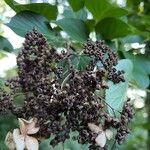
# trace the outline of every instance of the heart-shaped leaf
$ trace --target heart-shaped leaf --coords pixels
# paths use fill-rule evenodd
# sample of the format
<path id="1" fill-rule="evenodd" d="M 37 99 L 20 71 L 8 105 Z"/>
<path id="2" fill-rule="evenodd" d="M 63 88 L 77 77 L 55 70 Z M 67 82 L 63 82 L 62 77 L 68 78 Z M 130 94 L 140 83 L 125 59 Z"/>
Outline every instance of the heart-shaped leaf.
<path id="1" fill-rule="evenodd" d="M 50 26 L 48 26 L 48 22 L 45 17 L 42 16 L 36 13 L 31 12 L 27 11 L 22 11 L 24 12 L 21 12 L 17 14 L 13 17 L 11 19 L 9 23 L 7 24 L 6 25 L 12 29 L 15 33 L 23 37 L 24 37 L 27 32 L 33 30 L 31 29 L 35 28 L 40 32 L 44 34 L 49 40 L 53 40 L 55 36 L 54 34 L 51 30 Z"/>
<path id="2" fill-rule="evenodd" d="M 150 83 L 149 74 L 150 76 L 150 58 L 148 56 L 142 55 L 132 55 L 134 54 L 127 52 L 129 53 L 125 52 L 127 53 L 124 53 L 126 57 L 127 58 L 131 60 L 133 64 L 133 72 L 132 81 L 140 88 L 144 89 L 148 87 Z"/>
<path id="3" fill-rule="evenodd" d="M 108 18 L 104 19 L 97 24 L 96 27 L 96 32 L 101 34 L 105 39 L 111 39 L 125 36 L 132 33 L 132 32 L 129 25 L 121 20 L 116 18 Z"/>
<path id="4" fill-rule="evenodd" d="M 116 67 L 117 70 L 124 70 L 125 72 L 124 76 L 125 78 L 125 82 L 120 82 L 122 83 L 115 84 L 111 81 L 108 81 L 108 83 L 109 89 L 107 89 L 105 95 L 106 93 L 106 102 L 113 108 L 119 111 L 120 111 L 123 105 L 124 101 L 126 98 L 126 94 L 128 86 L 128 83 L 131 78 L 132 71 L 133 67 L 132 61 L 128 59 L 123 59 L 119 61 L 117 66 Z M 111 115 L 114 115 L 112 110 L 108 105 L 108 110 Z"/>
<path id="5" fill-rule="evenodd" d="M 57 20 L 55 23 L 61 28 L 73 39 L 80 42 L 87 40 L 88 36 L 89 32 L 88 34 L 88 29 L 85 23 L 84 22 L 84 21 L 78 19 L 72 18 L 63 18 L 65 19 Z"/>
<path id="6" fill-rule="evenodd" d="M 48 20 L 55 19 L 57 16 L 57 6 L 49 4 L 50 3 L 36 3 L 24 4 L 20 4 L 16 2 L 13 0 L 5 0 L 6 3 L 14 10 L 18 13 L 18 12 L 23 11 L 30 11 L 41 14 L 42 15 L 48 19 Z"/>
<path id="7" fill-rule="evenodd" d="M 90 12 L 92 13 L 93 17 L 96 21 L 97 22 L 98 22 L 103 19 L 105 18 L 112 17 L 120 17 L 128 14 L 127 10 L 124 9 L 112 4 L 110 4 L 108 0 L 92 0 L 92 2 L 91 4 L 91 0 L 85 0 L 85 5 Z"/>

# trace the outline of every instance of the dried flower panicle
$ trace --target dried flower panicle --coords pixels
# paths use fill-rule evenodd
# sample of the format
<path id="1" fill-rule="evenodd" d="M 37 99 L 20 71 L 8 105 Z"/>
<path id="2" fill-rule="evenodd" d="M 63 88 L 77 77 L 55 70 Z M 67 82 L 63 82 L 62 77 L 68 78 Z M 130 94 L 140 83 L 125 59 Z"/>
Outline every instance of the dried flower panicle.
<path id="1" fill-rule="evenodd" d="M 2 89 L 0 87 L 0 104 L 1 108 L 0 106 L 0 112 L 1 114 L 5 114 L 9 112 L 7 111 L 12 108 L 12 100 L 13 100 L 10 93 L 8 93 Z"/>
<path id="2" fill-rule="evenodd" d="M 81 144 L 90 144 L 90 150 L 106 149 L 106 147 L 103 148 L 99 145 L 95 141 L 98 134 L 94 132 L 88 127 L 88 122 L 97 125 L 101 125 L 103 129 L 103 133 L 107 130 L 111 130 L 111 128 L 117 129 L 116 141 L 120 141 L 118 134 L 124 124 L 124 117 L 131 118 L 132 111 L 128 109 L 128 104 L 125 104 L 121 117 L 121 119 L 109 116 L 106 110 L 106 104 L 104 98 L 95 94 L 95 90 L 104 90 L 108 88 L 107 84 L 107 80 L 112 80 L 115 84 L 125 81 L 123 75 L 125 71 L 119 71 L 114 68 L 117 63 L 117 55 L 102 41 L 93 42 L 89 39 L 84 45 L 84 55 L 88 56 L 92 61 L 87 65 L 86 69 L 81 71 L 76 69 L 76 68 L 71 62 L 73 55 L 69 52 L 62 51 L 62 53 L 58 54 L 56 49 L 49 46 L 47 41 L 43 35 L 34 29 L 32 31 L 27 33 L 25 37 L 24 47 L 17 57 L 18 73 L 18 77 L 10 79 L 5 84 L 10 90 L 9 95 L 4 91 L 1 92 L 0 101 L 1 107 L 0 112 L 10 112 L 19 118 L 23 118 L 27 120 L 31 118 L 37 118 L 37 126 L 39 126 L 39 130 L 36 134 L 36 137 L 41 138 L 49 138 L 52 134 L 55 137 L 49 142 L 53 147 L 71 137 L 69 132 L 76 131 L 80 134 L 74 137 Z M 13 102 L 14 97 L 19 94 L 24 94 L 24 102 L 22 106 L 16 106 Z M 67 71 L 65 70 L 66 68 L 60 65 L 63 60 L 67 63 Z M 97 62 L 101 62 L 101 66 L 97 66 L 95 69 Z"/>
<path id="3" fill-rule="evenodd" d="M 95 62 L 95 65 L 97 61 L 100 61 L 103 66 L 99 71 L 98 69 L 99 74 L 103 74 L 107 73 L 107 79 L 111 80 L 115 83 L 119 83 L 120 81 L 124 82 L 125 81 L 124 79 L 124 75 L 123 77 L 124 72 L 123 70 L 119 71 L 118 71 L 114 68 L 117 64 L 117 57 L 116 53 L 111 50 L 104 42 L 105 41 L 98 41 L 94 42 L 90 40 L 88 40 L 88 41 L 84 46 L 84 52 L 87 54 L 91 56 L 91 55 L 95 56 L 93 61 Z"/>
<path id="4" fill-rule="evenodd" d="M 117 132 L 116 137 L 115 137 L 118 143 L 118 144 L 122 144 L 125 139 L 126 135 L 130 133 L 128 128 L 127 126 L 129 122 L 130 122 L 134 115 L 133 108 L 133 104 L 132 106 L 131 102 L 129 98 L 125 104 L 124 103 L 123 109 L 121 115 L 120 127 L 118 128 Z"/>

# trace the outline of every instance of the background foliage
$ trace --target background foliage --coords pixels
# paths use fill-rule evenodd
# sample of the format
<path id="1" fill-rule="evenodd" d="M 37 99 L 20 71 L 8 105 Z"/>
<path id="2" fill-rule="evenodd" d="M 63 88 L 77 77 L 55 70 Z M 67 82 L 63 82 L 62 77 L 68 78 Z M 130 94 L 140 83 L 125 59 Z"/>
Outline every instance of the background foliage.
<path id="1" fill-rule="evenodd" d="M 116 145 L 115 149 L 144 149 L 150 149 L 150 127 L 150 91 L 149 87 L 150 79 L 149 77 L 150 73 L 150 0 L 130 0 L 122 1 L 121 5 L 118 5 L 115 0 L 89 0 L 62 0 L 44 1 L 31 0 L 23 4 L 20 3 L 13 0 L 4 0 L 5 2 L 0 2 L 1 16 L 4 14 L 6 5 L 10 7 L 16 14 L 10 18 L 5 18 L 0 17 L 0 25 L 5 24 L 19 36 L 24 37 L 25 33 L 35 27 L 46 36 L 50 44 L 60 48 L 68 43 L 73 43 L 71 44 L 75 51 L 79 53 L 79 55 L 73 58 L 72 63 L 80 70 L 82 70 L 89 60 L 82 55 L 81 46 L 82 48 L 82 42 L 86 41 L 89 37 L 93 39 L 104 39 L 110 47 L 118 53 L 120 61 L 116 67 L 123 69 L 127 72 L 125 73 L 126 82 L 118 85 L 114 85 L 109 81 L 110 87 L 106 92 L 106 101 L 114 108 L 118 110 L 120 109 L 126 97 L 128 89 L 141 89 L 147 92 L 147 98 L 139 100 L 145 103 L 142 107 L 135 107 L 136 113 L 135 118 L 131 125 L 131 133 L 128 137 L 127 141 L 121 146 Z M 5 116 L 0 118 L 0 148 L 5 150 L 4 139 L 7 132 L 17 126 L 16 119 L 12 116 L 8 117 Z M 3 35 L 3 33 L 1 29 L 0 42 L 0 58 L 5 57 L 5 52 L 13 53 L 16 54 L 19 50 L 13 48 L 12 44 Z M 82 146 L 72 141 L 65 141 L 65 147 L 72 150 L 83 149 L 81 150 L 87 149 L 87 145 Z M 40 148 L 42 150 L 52 149 L 46 141 L 42 141 Z M 14 75 L 15 69 L 8 72 L 6 78 Z M 54 149 L 63 149 L 61 144 Z M 4 78 L 1 78 L 1 84 L 3 84 Z M 108 111 L 112 114 L 111 110 Z"/>

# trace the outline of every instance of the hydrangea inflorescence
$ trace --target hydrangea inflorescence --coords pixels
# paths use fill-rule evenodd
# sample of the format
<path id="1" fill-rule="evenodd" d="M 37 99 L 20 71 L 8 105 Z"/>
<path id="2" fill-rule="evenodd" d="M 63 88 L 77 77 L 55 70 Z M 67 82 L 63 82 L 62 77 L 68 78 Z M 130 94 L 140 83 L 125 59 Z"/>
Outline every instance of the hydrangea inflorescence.
<path id="1" fill-rule="evenodd" d="M 10 112 L 18 118 L 22 118 L 26 119 L 37 118 L 37 126 L 39 127 L 39 131 L 35 134 L 38 139 L 45 138 L 49 138 L 52 134 L 55 137 L 49 142 L 53 147 L 69 138 L 72 131 L 76 131 L 80 133 L 72 138 L 82 144 L 90 144 L 89 149 L 106 149 L 105 143 L 97 142 L 98 138 L 103 134 L 96 132 L 88 126 L 100 126 L 99 131 L 105 135 L 106 131 L 109 131 L 113 128 L 117 130 L 116 138 L 114 137 L 119 144 L 123 141 L 125 136 L 128 132 L 127 125 L 133 115 L 132 107 L 129 101 L 124 105 L 123 110 L 120 114 L 120 118 L 110 116 L 107 110 L 107 105 L 104 95 L 99 95 L 94 91 L 104 91 L 108 88 L 107 81 L 110 80 L 115 84 L 125 81 L 123 75 L 125 71 L 117 71 L 115 67 L 117 63 L 117 55 L 102 41 L 98 41 L 94 42 L 89 40 L 83 45 L 83 54 L 91 59 L 90 63 L 87 65 L 85 70 L 77 70 L 75 66 L 72 63 L 73 54 L 70 48 L 67 52 L 63 51 L 59 55 L 55 48 L 49 46 L 47 41 L 43 35 L 34 29 L 32 31 L 27 33 L 25 37 L 24 47 L 17 57 L 18 73 L 18 77 L 7 80 L 5 85 L 10 89 L 9 93 L 3 90 L 1 91 L 0 102 L 1 107 L 0 112 Z M 13 99 L 18 94 L 24 94 L 24 101 L 23 105 L 19 107 L 14 104 Z M 62 61 L 66 61 L 67 70 L 60 65 Z M 98 61 L 101 65 L 96 67 Z"/>

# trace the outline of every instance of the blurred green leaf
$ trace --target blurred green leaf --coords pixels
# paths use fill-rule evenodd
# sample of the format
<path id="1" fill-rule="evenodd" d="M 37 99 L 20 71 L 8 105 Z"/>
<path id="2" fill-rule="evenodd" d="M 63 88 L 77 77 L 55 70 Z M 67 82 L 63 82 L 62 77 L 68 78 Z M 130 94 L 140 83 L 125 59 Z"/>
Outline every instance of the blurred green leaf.
<path id="1" fill-rule="evenodd" d="M 3 51 L 0 51 L 0 59 L 1 59 L 7 56 Z"/>
<path id="2" fill-rule="evenodd" d="M 0 50 L 3 50 L 9 52 L 13 51 L 13 47 L 9 41 L 8 40 L 8 39 L 0 35 Z"/>
<path id="3" fill-rule="evenodd" d="M 128 86 L 128 83 L 131 78 L 132 71 L 133 67 L 132 61 L 128 59 L 123 59 L 119 61 L 117 66 L 116 67 L 117 70 L 124 70 L 125 72 L 124 76 L 125 78 L 125 82 L 120 82 L 122 83 L 115 84 L 111 81 L 108 81 L 109 90 L 108 88 L 106 91 L 106 102 L 113 108 L 119 111 L 122 109 L 123 103 L 126 98 L 126 94 Z M 109 106 L 108 109 L 108 110 L 111 115 L 113 115 L 113 112 Z"/>
<path id="4" fill-rule="evenodd" d="M 123 37 L 123 42 L 126 43 L 134 43 L 138 42 L 139 43 L 143 43 L 145 39 L 143 36 L 139 35 L 130 35 L 128 36 L 124 38 Z"/>
<path id="5" fill-rule="evenodd" d="M 57 10 L 57 6 L 49 4 L 50 3 L 36 3 L 24 4 L 20 4 L 16 2 L 13 0 L 5 0 L 6 3 L 14 10 L 18 13 L 18 12 L 28 10 L 26 11 L 30 11 L 41 14 L 42 15 L 48 19 L 48 20 L 55 19 L 57 16 L 58 11 Z"/>
<path id="6" fill-rule="evenodd" d="M 8 5 L 15 11 L 17 12 L 17 8 L 14 7 L 16 6 L 14 5 L 19 4 L 13 0 L 4 0 L 6 3 Z"/>
<path id="7" fill-rule="evenodd" d="M 14 97 L 13 101 L 16 106 L 19 107 L 23 106 L 24 100 L 25 98 L 23 94 L 21 93 L 20 92 L 17 96 L 17 93 Z"/>
<path id="8" fill-rule="evenodd" d="M 139 6 L 141 2 L 141 0 L 135 0 L 137 1 L 133 0 L 126 0 L 126 4 L 128 8 L 132 9 L 132 12 L 134 10 L 139 11 Z"/>
<path id="9" fill-rule="evenodd" d="M 146 123 L 145 123 L 138 125 L 142 127 L 142 128 L 150 130 L 150 122 L 148 122 Z"/>
<path id="10" fill-rule="evenodd" d="M 12 17 L 10 22 L 7 24 L 6 25 L 12 29 L 15 33 L 23 37 L 24 37 L 27 32 L 33 30 L 31 29 L 35 28 L 40 32 L 44 34 L 47 38 L 51 40 L 52 39 L 54 38 L 54 34 L 51 30 L 47 23 L 47 20 L 42 16 L 38 14 L 32 12 L 26 11 L 22 11 L 24 12 L 21 12 L 17 14 L 13 17 Z"/>
<path id="11" fill-rule="evenodd" d="M 76 12 L 74 12 L 70 9 L 66 9 L 66 11 L 65 9 L 63 14 L 65 18 L 74 18 L 83 20 L 87 20 L 87 11 L 84 9 L 82 9 Z"/>
<path id="12" fill-rule="evenodd" d="M 11 131 L 16 128 L 17 122 L 14 116 L 10 115 L 3 115 L 5 116 L 1 116 L 0 119 L 0 149 L 3 150 L 7 150 L 5 143 L 4 143 L 6 135 L 9 131 Z"/>
<path id="13" fill-rule="evenodd" d="M 92 2 L 91 4 L 91 0 L 85 0 L 85 5 L 87 8 L 92 14 L 95 20 L 98 20 L 96 21 L 100 20 L 105 13 L 106 10 L 109 9 L 110 6 L 107 0 L 92 0 Z"/>
<path id="14" fill-rule="evenodd" d="M 80 42 L 87 40 L 89 32 L 88 34 L 88 30 L 86 24 L 81 20 L 73 18 L 65 18 L 60 20 L 55 21 L 55 23 L 59 26 L 73 39 Z"/>
<path id="15" fill-rule="evenodd" d="M 63 13 L 63 16 L 66 18 L 76 18 L 75 12 L 74 12 L 70 9 L 65 9 Z"/>
<path id="16" fill-rule="evenodd" d="M 88 15 L 86 10 L 84 9 L 82 9 L 76 12 L 76 18 L 79 19 L 83 20 L 87 20 L 87 15 Z"/>
<path id="17" fill-rule="evenodd" d="M 132 32 L 129 25 L 121 20 L 116 18 L 108 18 L 104 19 L 97 24 L 96 27 L 96 32 L 101 34 L 105 39 L 111 39 L 125 36 L 131 34 Z"/>
<path id="18" fill-rule="evenodd" d="M 88 28 L 89 32 L 92 32 L 94 30 L 96 22 L 94 22 L 96 21 L 92 19 L 90 20 L 90 19 L 85 22 Z"/>
<path id="19" fill-rule="evenodd" d="M 111 6 L 110 9 L 107 10 L 104 15 L 103 18 L 110 17 L 120 17 L 124 16 L 128 14 L 128 11 L 126 9 L 120 8 L 116 6 Z"/>
<path id="20" fill-rule="evenodd" d="M 149 86 L 150 82 L 149 77 L 144 70 L 143 70 L 137 66 L 136 68 L 134 65 L 133 76 L 133 80 L 134 80 L 136 85 L 140 88 L 145 89 Z"/>
<path id="21" fill-rule="evenodd" d="M 40 144 L 40 150 L 88 150 L 88 145 L 84 145 L 80 144 L 76 141 L 74 141 L 71 139 L 66 140 L 64 143 L 60 143 L 55 147 L 54 148 L 48 143 L 50 142 L 52 138 L 51 138 L 47 140 L 42 140 L 42 142 Z"/>
<path id="22" fill-rule="evenodd" d="M 138 7 L 139 3 L 140 5 L 141 0 L 126 0 L 127 2 L 127 6 L 129 7 L 133 6 L 131 7 Z"/>
<path id="23" fill-rule="evenodd" d="M 92 2 L 91 4 L 91 0 L 85 0 L 85 5 L 87 8 L 92 14 L 94 18 L 97 22 L 101 20 L 102 19 L 109 17 L 120 17 L 128 14 L 127 10 L 126 10 L 122 8 L 117 7 L 119 6 L 114 6 L 114 5 L 109 3 L 108 0 L 92 0 Z"/>
<path id="24" fill-rule="evenodd" d="M 66 140 L 65 143 L 65 149 L 68 150 L 88 150 L 88 148 L 89 150 L 88 145 L 84 144 L 84 145 L 79 144 L 77 141 L 73 141 L 71 138 L 70 140 Z"/>
<path id="25" fill-rule="evenodd" d="M 133 55 L 133 54 L 129 52 L 127 53 L 128 52 L 124 53 L 126 58 L 130 59 L 133 63 L 133 76 L 132 78 L 134 82 L 135 80 L 135 84 L 140 88 L 143 88 L 144 89 L 148 87 L 150 83 L 149 77 L 150 73 L 150 58 L 144 55 L 143 56 L 141 55 Z"/>
<path id="26" fill-rule="evenodd" d="M 70 5 L 74 11 L 77 11 L 84 7 L 85 0 L 68 0 L 68 1 Z"/>
<path id="27" fill-rule="evenodd" d="M 17 72 L 17 68 L 15 67 L 13 68 L 12 68 L 6 71 L 5 72 L 6 76 L 5 74 L 5 79 L 8 79 L 9 77 L 9 79 L 18 75 Z"/>
<path id="28" fill-rule="evenodd" d="M 50 143 L 50 139 L 46 140 L 42 140 L 40 144 L 40 150 L 62 150 L 63 148 L 62 143 L 60 143 L 55 147 L 54 148 L 50 145 L 49 141 Z"/>
<path id="29" fill-rule="evenodd" d="M 131 16 L 128 20 L 128 22 L 132 25 L 138 30 L 140 31 L 143 36 L 144 33 L 146 37 L 147 36 L 150 37 L 150 31 L 149 33 L 150 29 L 150 16 L 142 15 L 133 15 L 135 16 Z M 140 34 L 139 32 L 138 34 Z"/>
<path id="30" fill-rule="evenodd" d="M 76 69 L 80 70 L 84 70 L 88 64 L 89 64 L 91 59 L 89 59 L 91 58 L 85 55 L 77 55 L 79 56 L 75 56 L 72 60 L 72 64 L 76 67 Z"/>

